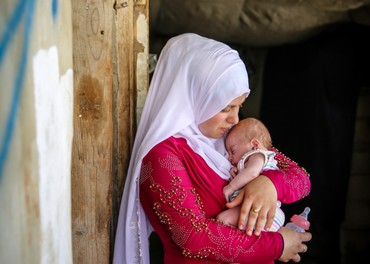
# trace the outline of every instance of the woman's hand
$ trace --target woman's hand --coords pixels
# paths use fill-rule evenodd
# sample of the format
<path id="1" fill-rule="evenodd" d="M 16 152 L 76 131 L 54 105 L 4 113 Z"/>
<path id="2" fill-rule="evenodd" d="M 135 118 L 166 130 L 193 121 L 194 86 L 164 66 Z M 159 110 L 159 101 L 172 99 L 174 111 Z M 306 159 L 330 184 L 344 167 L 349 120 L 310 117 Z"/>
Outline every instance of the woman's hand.
<path id="1" fill-rule="evenodd" d="M 291 260 L 294 262 L 298 262 L 302 259 L 301 258 L 300 254 L 303 253 L 307 252 L 308 248 L 306 244 L 303 242 L 307 242 L 310 241 L 312 237 L 311 233 L 308 232 L 300 233 L 290 229 L 289 228 L 281 227 L 278 232 L 282 234 L 284 241 L 284 245 L 283 252 L 279 260 L 283 262 L 287 262 Z"/>
<path id="2" fill-rule="evenodd" d="M 243 229 L 246 225 L 246 231 L 248 235 L 252 235 L 254 229 L 254 234 L 259 235 L 263 229 L 267 230 L 271 227 L 275 215 L 277 200 L 277 192 L 274 185 L 268 177 L 260 175 L 245 186 L 234 200 L 226 204 L 227 208 L 232 208 L 241 205 L 240 214 L 238 224 L 239 229 Z M 245 226 L 246 219 L 248 219 L 247 223 Z"/>

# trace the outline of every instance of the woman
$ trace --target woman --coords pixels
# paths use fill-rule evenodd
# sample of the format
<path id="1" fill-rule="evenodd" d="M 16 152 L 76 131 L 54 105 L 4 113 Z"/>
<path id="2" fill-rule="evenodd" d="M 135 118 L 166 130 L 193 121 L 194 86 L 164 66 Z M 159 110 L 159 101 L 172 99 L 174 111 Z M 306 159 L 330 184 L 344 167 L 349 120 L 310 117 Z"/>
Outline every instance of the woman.
<path id="1" fill-rule="evenodd" d="M 247 231 L 252 230 L 257 223 L 254 235 L 249 235 L 239 229 L 224 225 L 215 220 L 216 214 L 225 209 L 225 200 L 221 189 L 228 183 L 230 166 L 224 146 L 224 137 L 229 128 L 239 122 L 238 115 L 239 109 L 249 93 L 248 77 L 245 67 L 237 52 L 224 44 L 195 34 L 188 33 L 170 39 L 162 51 L 149 90 L 136 136 L 121 204 L 114 254 L 114 263 L 149 263 L 148 237 L 153 228 L 160 237 L 164 247 L 165 263 L 230 263 L 235 262 L 248 263 L 272 263 L 274 259 L 300 261 L 299 253 L 308 250 L 304 242 L 310 240 L 311 236 L 308 232 L 300 234 L 283 228 L 278 232 L 260 232 L 263 228 L 267 229 L 272 225 L 277 199 L 283 202 L 293 202 L 308 194 L 310 187 L 309 179 L 302 169 L 281 155 L 282 172 L 277 172 L 262 176 L 249 183 L 234 201 L 227 205 L 231 207 L 239 205 L 244 198 L 239 222 L 244 226 L 244 219 L 248 216 Z"/>

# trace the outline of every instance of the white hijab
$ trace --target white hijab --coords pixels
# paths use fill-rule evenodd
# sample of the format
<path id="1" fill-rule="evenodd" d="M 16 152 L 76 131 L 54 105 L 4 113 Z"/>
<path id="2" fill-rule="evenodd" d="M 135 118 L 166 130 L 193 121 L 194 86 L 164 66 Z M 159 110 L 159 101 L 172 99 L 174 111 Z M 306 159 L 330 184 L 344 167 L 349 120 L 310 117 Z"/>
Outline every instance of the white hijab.
<path id="1" fill-rule="evenodd" d="M 224 139 L 211 139 L 203 136 L 197 126 L 212 117 L 228 105 L 231 101 L 244 94 L 248 97 L 249 91 L 248 75 L 244 64 L 236 51 L 223 43 L 191 33 L 186 33 L 170 39 L 161 52 L 150 86 L 136 135 L 121 203 L 115 243 L 113 264 L 149 263 L 149 255 L 148 238 L 152 230 L 149 222 L 141 206 L 139 199 L 139 178 L 142 160 L 152 147 L 171 136 L 186 138 L 189 145 L 200 155 L 204 158 L 208 165 L 224 179 L 228 179 L 230 165 L 225 156 Z"/>

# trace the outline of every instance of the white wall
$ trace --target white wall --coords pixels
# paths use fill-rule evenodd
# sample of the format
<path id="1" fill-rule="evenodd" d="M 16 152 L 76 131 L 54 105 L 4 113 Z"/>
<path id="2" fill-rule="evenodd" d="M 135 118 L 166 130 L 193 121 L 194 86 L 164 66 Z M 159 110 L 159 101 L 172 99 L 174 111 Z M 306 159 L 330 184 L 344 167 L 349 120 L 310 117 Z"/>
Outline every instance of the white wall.
<path id="1" fill-rule="evenodd" d="M 0 263 L 72 263 L 71 222 L 71 194 L 70 181 L 73 120 L 72 24 L 71 11 L 71 2 L 67 0 L 1 0 L 0 5 L 0 234 Z"/>

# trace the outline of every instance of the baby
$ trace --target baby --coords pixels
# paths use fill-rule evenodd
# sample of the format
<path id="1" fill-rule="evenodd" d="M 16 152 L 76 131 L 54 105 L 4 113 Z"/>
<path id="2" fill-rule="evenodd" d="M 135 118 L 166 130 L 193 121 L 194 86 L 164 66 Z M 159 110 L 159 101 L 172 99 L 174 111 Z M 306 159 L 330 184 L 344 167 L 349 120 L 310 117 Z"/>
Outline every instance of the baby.
<path id="1" fill-rule="evenodd" d="M 260 120 L 253 118 L 247 118 L 242 120 L 236 125 L 230 129 L 225 142 L 226 149 L 228 153 L 230 161 L 234 167 L 230 171 L 231 178 L 229 184 L 223 188 L 223 193 L 227 201 L 233 200 L 237 195 L 243 186 L 261 174 L 265 170 L 278 170 L 277 162 L 274 158 L 275 156 L 275 152 L 269 150 L 272 146 L 272 142 L 270 134 L 267 128 Z M 216 218 L 228 225 L 237 226 L 238 218 L 239 218 L 240 207 L 235 207 L 221 212 Z M 280 208 L 281 203 L 278 200 L 274 221 L 269 231 L 277 231 L 280 227 L 284 225 L 285 215 Z"/>

